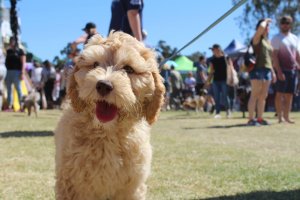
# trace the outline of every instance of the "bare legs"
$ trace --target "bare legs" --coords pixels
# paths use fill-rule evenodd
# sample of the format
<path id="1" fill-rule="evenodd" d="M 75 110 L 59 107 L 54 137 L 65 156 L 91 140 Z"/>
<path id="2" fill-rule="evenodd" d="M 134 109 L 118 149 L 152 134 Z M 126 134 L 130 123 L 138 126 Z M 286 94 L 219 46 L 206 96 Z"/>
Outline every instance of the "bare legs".
<path id="1" fill-rule="evenodd" d="M 279 123 L 283 122 L 294 123 L 294 121 L 290 120 L 289 115 L 291 109 L 293 97 L 293 94 L 288 93 L 284 93 L 278 92 L 277 91 L 275 99 L 277 115 L 278 117 L 278 121 Z"/>
<path id="2" fill-rule="evenodd" d="M 265 106 L 266 98 L 268 94 L 268 91 L 271 81 L 262 80 L 258 80 L 254 79 L 255 80 L 251 80 L 251 85 L 252 89 L 251 94 L 248 105 L 249 116 L 249 120 L 253 120 L 255 118 L 254 115 L 255 110 L 257 109 L 257 118 L 260 118 L 261 120 L 264 110 Z"/>

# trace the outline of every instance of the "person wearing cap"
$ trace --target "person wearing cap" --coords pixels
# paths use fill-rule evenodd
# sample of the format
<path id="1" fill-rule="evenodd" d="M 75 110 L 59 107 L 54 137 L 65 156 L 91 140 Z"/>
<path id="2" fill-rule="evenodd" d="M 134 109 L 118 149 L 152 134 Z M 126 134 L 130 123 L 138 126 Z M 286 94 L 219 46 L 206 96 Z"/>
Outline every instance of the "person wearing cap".
<path id="1" fill-rule="evenodd" d="M 96 34 L 97 34 L 97 32 L 96 25 L 92 22 L 88 22 L 82 30 L 86 33 L 85 34 L 76 39 L 71 45 L 71 48 L 74 53 L 75 53 L 78 45 L 81 44 L 86 44 L 91 37 Z"/>
<path id="2" fill-rule="evenodd" d="M 210 60 L 209 65 L 210 68 L 207 80 L 206 79 L 205 87 L 208 87 L 212 80 L 212 86 L 214 95 L 215 105 L 216 114 L 215 117 L 216 119 L 221 118 L 220 112 L 221 110 L 221 104 L 222 102 L 225 107 L 226 113 L 229 118 L 231 114 L 229 108 L 229 101 L 227 87 L 227 66 L 232 67 L 232 62 L 230 58 L 225 56 L 224 53 L 219 44 L 214 44 L 210 49 L 212 50 L 213 54 L 212 58 L 208 59 Z"/>
<path id="3" fill-rule="evenodd" d="M 271 60 L 273 50 L 270 42 L 268 39 L 269 30 L 269 26 L 271 22 L 271 19 L 262 19 L 258 21 L 256 27 L 256 31 L 251 41 L 252 47 L 253 47 L 256 59 L 256 63 L 253 70 L 249 72 L 251 87 L 251 93 L 250 98 L 248 104 L 248 110 L 249 114 L 248 119 L 249 119 L 247 125 L 252 126 L 268 125 L 270 123 L 263 119 L 263 114 L 265 109 L 266 99 L 268 95 L 268 91 L 271 83 L 271 81 L 276 82 L 276 77 L 272 65 L 272 58 Z M 254 114 L 256 110 L 257 119 Z"/>
<path id="4" fill-rule="evenodd" d="M 278 79 L 276 83 L 276 93 L 275 102 L 278 119 L 279 123 L 284 122 L 291 123 L 295 123 L 290 119 L 289 115 L 291 108 L 293 99 L 293 95 L 296 91 L 297 83 L 297 79 L 300 68 L 300 57 L 299 53 L 300 49 L 300 41 L 298 37 L 291 32 L 292 25 L 293 21 L 292 17 L 288 16 L 284 16 L 280 18 L 279 27 L 280 25 L 280 33 L 276 34 L 272 39 L 272 45 L 274 49 L 273 53 L 273 57 L 274 67 L 277 73 Z"/>
<path id="5" fill-rule="evenodd" d="M 112 14 L 111 19 L 109 33 L 112 29 L 116 31 L 120 30 L 131 35 L 140 41 L 143 41 L 142 24 L 142 13 L 143 7 L 144 5 L 143 0 L 113 0 L 112 3 L 111 9 Z"/>

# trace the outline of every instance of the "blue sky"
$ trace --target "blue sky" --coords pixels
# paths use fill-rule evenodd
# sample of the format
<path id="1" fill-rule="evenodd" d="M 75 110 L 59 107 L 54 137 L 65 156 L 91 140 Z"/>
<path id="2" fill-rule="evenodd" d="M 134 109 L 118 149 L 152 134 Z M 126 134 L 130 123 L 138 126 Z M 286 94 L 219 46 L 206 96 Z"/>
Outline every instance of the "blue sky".
<path id="1" fill-rule="evenodd" d="M 22 0 L 18 2 L 18 13 L 21 19 L 22 41 L 26 42 L 29 50 L 44 60 L 47 59 L 52 60 L 56 55 L 60 55 L 60 51 L 69 42 L 73 41 L 83 33 L 82 29 L 88 20 L 96 23 L 99 33 L 106 37 L 111 14 L 110 9 L 111 0 L 80 0 Z M 163 40 L 173 47 L 181 48 L 183 46 L 207 27 L 232 7 L 232 0 L 186 0 L 182 1 L 166 0 L 144 0 L 145 4 L 143 15 L 143 25 L 148 33 L 147 43 L 153 46 L 157 44 L 159 40 Z M 242 42 L 244 42 L 246 36 L 241 34 L 236 18 L 240 16 L 245 6 L 242 6 L 218 25 L 190 46 L 180 53 L 187 55 L 197 51 L 203 52 L 207 52 L 207 56 L 212 54 L 208 49 L 213 43 L 219 43 L 222 47 L 226 47 L 230 42 L 234 38 Z M 8 0 L 5 0 L 7 5 L 9 5 Z"/>

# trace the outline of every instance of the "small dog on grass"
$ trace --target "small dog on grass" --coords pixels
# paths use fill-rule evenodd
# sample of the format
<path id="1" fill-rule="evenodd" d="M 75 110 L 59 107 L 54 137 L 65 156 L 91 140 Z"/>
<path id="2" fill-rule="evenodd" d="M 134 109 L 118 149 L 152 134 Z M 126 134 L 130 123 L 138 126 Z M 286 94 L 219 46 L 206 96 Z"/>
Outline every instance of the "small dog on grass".
<path id="1" fill-rule="evenodd" d="M 121 32 L 111 32 L 107 39 L 97 35 L 93 36 L 85 46 L 83 51 L 76 60 L 74 69 L 69 78 L 67 94 L 71 101 L 71 106 L 66 109 L 55 131 L 56 159 L 56 200 L 142 200 L 146 199 L 146 192 L 147 188 L 145 183 L 150 173 L 152 153 L 150 142 L 150 127 L 156 120 L 163 103 L 165 89 L 162 78 L 159 74 L 155 53 L 131 36 Z"/>
<path id="2" fill-rule="evenodd" d="M 250 98 L 251 92 L 251 85 L 250 80 L 248 74 L 248 73 L 243 72 L 240 77 L 239 80 L 239 85 L 237 88 L 237 96 L 239 100 L 240 107 L 240 111 L 242 112 L 243 119 L 244 118 L 246 117 L 246 113 L 248 110 L 248 103 Z"/>
<path id="3" fill-rule="evenodd" d="M 183 109 L 188 111 L 191 110 L 195 110 L 197 112 L 203 112 L 206 101 L 207 90 L 206 89 L 202 89 L 199 95 L 195 95 L 194 97 L 188 96 L 184 101 L 182 104 Z"/>
<path id="4" fill-rule="evenodd" d="M 28 116 L 30 116 L 32 111 L 32 107 L 36 117 L 38 116 L 39 105 L 38 103 L 40 100 L 40 94 L 34 89 L 28 92 L 30 93 L 28 95 L 24 95 L 22 98 L 21 103 L 21 110 L 23 111 L 27 110 Z"/>
<path id="5" fill-rule="evenodd" d="M 188 110 L 187 111 L 191 110 L 195 110 L 197 112 L 203 112 L 204 110 L 205 101 L 205 97 L 201 96 L 196 96 L 194 97 L 187 97 L 184 101 L 182 105 L 184 110 Z"/>

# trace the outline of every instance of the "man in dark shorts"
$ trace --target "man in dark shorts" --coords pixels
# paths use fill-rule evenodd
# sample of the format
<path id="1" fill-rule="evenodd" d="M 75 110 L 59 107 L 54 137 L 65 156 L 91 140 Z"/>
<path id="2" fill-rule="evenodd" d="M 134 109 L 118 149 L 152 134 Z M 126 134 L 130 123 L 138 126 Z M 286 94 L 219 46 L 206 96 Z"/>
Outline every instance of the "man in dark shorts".
<path id="1" fill-rule="evenodd" d="M 109 31 L 108 33 L 113 30 L 116 31 L 120 31 L 122 28 L 122 20 L 124 16 L 125 13 L 122 5 L 120 0 L 112 0 L 111 9 L 111 18 L 110 22 Z"/>
<path id="2" fill-rule="evenodd" d="M 290 110 L 292 105 L 293 95 L 296 92 L 298 72 L 300 68 L 300 55 L 299 51 L 300 41 L 298 37 L 290 32 L 292 27 L 293 19 L 289 16 L 283 16 L 280 20 L 280 33 L 274 36 L 272 40 L 273 52 L 273 57 L 274 67 L 277 73 L 278 79 L 276 86 L 276 95 L 275 99 L 277 115 L 278 117 L 279 123 L 283 122 L 294 123 L 289 117 Z"/>
<path id="3" fill-rule="evenodd" d="M 142 30 L 142 13 L 143 7 L 144 5 L 143 0 L 113 0 L 112 2 L 111 11 L 112 13 L 110 27 L 109 31 L 114 30 L 120 30 L 131 35 L 140 41 L 143 41 Z"/>

